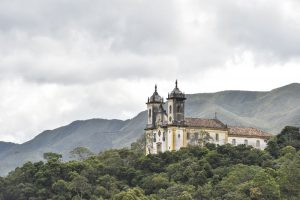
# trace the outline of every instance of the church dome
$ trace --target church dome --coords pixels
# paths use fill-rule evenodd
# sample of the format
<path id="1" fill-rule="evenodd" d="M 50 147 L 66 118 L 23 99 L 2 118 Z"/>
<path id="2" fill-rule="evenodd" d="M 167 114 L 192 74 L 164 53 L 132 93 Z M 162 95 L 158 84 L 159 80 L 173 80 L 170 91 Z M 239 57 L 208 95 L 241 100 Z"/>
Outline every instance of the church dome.
<path id="1" fill-rule="evenodd" d="M 148 103 L 161 103 L 162 101 L 162 97 L 158 94 L 157 89 L 157 85 L 155 85 L 155 90 L 152 96 L 148 99 Z"/>
<path id="2" fill-rule="evenodd" d="M 173 98 L 180 98 L 185 99 L 185 94 L 179 90 L 178 85 L 178 83 L 176 79 L 175 86 L 175 87 L 172 92 L 168 95 L 168 99 Z"/>

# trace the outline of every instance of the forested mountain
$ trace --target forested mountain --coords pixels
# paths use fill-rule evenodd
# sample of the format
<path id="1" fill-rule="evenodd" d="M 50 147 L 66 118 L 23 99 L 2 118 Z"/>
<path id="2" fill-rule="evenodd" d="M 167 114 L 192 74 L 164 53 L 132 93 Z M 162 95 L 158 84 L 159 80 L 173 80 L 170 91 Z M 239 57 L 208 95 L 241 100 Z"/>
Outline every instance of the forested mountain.
<path id="1" fill-rule="evenodd" d="M 76 121 L 66 126 L 52 130 L 45 131 L 37 136 L 33 139 L 23 144 L 11 147 L 0 155 L 0 175 L 4 175 L 11 170 L 27 161 L 38 161 L 43 159 L 42 155 L 45 152 L 56 152 L 64 155 L 64 160 L 69 160 L 69 152 L 75 148 L 81 146 L 87 147 L 94 152 L 98 152 L 106 149 L 123 147 L 128 146 L 139 137 L 141 137 L 145 126 L 146 117 L 144 113 L 141 113 L 133 119 L 124 121 L 120 120 L 115 120 L 95 119 L 80 121 Z"/>
<path id="2" fill-rule="evenodd" d="M 207 143 L 203 148 L 198 145 L 180 149 L 179 151 L 161 153 L 157 155 L 144 156 L 145 146 L 143 142 L 139 141 L 131 145 L 131 149 L 127 148 L 115 150 L 108 150 L 99 154 L 82 156 L 86 152 L 83 148 L 75 153 L 84 159 L 78 161 L 62 162 L 61 155 L 47 152 L 44 156 L 47 162 L 39 162 L 35 163 L 29 162 L 11 172 L 6 178 L 0 178 L 0 200 L 42 200 L 46 199 L 53 200 L 80 200 L 84 199 L 95 200 L 111 199 L 116 200 L 219 200 L 296 200 L 300 199 L 300 138 L 299 127 L 285 127 L 282 132 L 271 140 L 268 147 L 263 151 L 245 145 L 233 146 L 229 144 L 221 146 Z"/>
<path id="3" fill-rule="evenodd" d="M 187 95 L 186 107 L 186 116 L 197 117 L 213 118 L 216 111 L 218 118 L 225 123 L 231 125 L 252 126 L 276 134 L 286 125 L 300 125 L 300 84 L 295 83 L 267 92 L 237 91 L 226 91 L 214 93 L 209 93 L 191 94 Z M 0 175 L 5 175 L 9 171 L 22 164 L 26 161 L 37 161 L 42 159 L 43 153 L 48 151 L 55 152 L 62 154 L 65 160 L 69 160 L 69 152 L 80 145 L 88 148 L 95 153 L 106 149 L 123 147 L 128 146 L 137 139 L 142 136 L 146 121 L 146 112 L 142 112 L 132 119 L 124 121 L 120 120 L 115 120 L 95 119 L 80 121 L 76 121 L 66 126 L 51 130 L 45 131 L 26 143 L 13 146 L 0 154 Z"/>

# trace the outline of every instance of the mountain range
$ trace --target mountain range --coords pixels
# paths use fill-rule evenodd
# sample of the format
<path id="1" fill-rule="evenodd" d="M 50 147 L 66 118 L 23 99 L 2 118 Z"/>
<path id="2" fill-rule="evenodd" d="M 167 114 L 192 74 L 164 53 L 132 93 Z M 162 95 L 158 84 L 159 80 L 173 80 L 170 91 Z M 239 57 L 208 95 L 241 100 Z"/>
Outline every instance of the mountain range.
<path id="1" fill-rule="evenodd" d="M 75 121 L 68 125 L 52 130 L 48 130 L 41 133 L 31 140 L 22 144 L 0 142 L 0 175 L 5 175 L 11 170 L 27 161 L 37 161 L 42 160 L 43 153 L 48 152 L 54 152 L 62 154 L 64 160 L 68 160 L 70 151 L 79 146 L 83 146 L 89 148 L 92 152 L 97 152 L 112 148 L 119 148 L 128 146 L 142 136 L 146 121 L 147 115 L 145 110 L 133 118 L 125 121 L 121 120 L 93 119 L 79 121 Z M 254 127 L 276 134 L 286 125 L 300 126 L 300 83 L 294 83 L 289 85 L 265 92 L 247 91 L 225 91 L 214 93 L 208 93 L 188 94 L 185 107 L 186 116 L 208 118 L 214 118 L 216 112 L 218 119 L 227 124 L 241 126 Z"/>

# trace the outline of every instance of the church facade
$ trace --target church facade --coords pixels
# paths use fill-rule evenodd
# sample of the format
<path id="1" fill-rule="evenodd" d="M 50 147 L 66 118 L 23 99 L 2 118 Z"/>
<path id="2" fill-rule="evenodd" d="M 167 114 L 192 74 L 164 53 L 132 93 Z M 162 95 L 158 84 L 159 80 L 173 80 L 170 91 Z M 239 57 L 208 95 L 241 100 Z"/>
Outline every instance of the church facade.
<path id="1" fill-rule="evenodd" d="M 177 81 L 176 79 L 175 87 L 170 94 L 169 92 L 166 103 L 164 100 L 157 92 L 157 86 L 155 86 L 155 90 L 152 96 L 148 98 L 147 105 L 147 113 L 148 111 L 147 124 L 145 129 L 146 145 L 146 154 L 156 154 L 161 152 L 178 150 L 183 147 L 187 147 L 189 145 L 199 145 L 203 146 L 207 143 L 213 143 L 219 145 L 223 145 L 229 143 L 233 145 L 237 145 L 241 144 L 250 145 L 256 148 L 262 149 L 266 148 L 267 140 L 273 135 L 254 128 L 236 127 L 231 127 L 226 125 L 216 118 L 212 119 L 194 118 L 185 116 L 185 103 L 186 97 L 184 93 L 179 90 Z"/>

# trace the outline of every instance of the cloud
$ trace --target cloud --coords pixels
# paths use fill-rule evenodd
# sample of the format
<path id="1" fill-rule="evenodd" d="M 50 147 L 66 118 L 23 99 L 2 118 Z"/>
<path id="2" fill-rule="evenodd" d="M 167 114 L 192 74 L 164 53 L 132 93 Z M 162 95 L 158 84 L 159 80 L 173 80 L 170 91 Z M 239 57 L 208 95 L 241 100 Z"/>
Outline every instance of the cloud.
<path id="1" fill-rule="evenodd" d="M 240 51 L 251 51 L 254 55 L 258 62 L 262 63 L 271 61 L 282 62 L 287 62 L 291 59 L 299 58 L 300 52 L 300 48 L 298 44 L 300 41 L 300 16 L 299 12 L 300 8 L 300 2 L 295 0 L 281 1 L 277 0 L 273 1 L 256 1 L 246 2 L 239 0 L 229 0 L 231 1 L 214 2 L 220 6 L 215 6 L 215 12 L 217 13 L 216 22 L 218 36 L 227 42 L 227 44 Z"/>
<path id="2" fill-rule="evenodd" d="M 241 0 L 211 1 L 187 1 L 175 0 L 169 1 L 83 0 L 26 0 L 1 0 L 0 5 L 0 92 L 4 98 L 0 98 L 0 123 L 6 125 L 1 127 L 0 136 L 6 140 L 23 142 L 45 129 L 54 128 L 74 120 L 96 117 L 125 119 L 133 116 L 144 108 L 144 102 L 148 95 L 152 93 L 154 83 L 158 83 L 162 96 L 173 88 L 173 82 L 176 78 L 180 79 L 184 90 L 190 93 L 203 91 L 231 89 L 248 89 L 252 79 L 241 72 L 249 70 L 252 75 L 265 73 L 266 69 L 276 69 L 276 75 L 270 75 L 269 83 L 274 83 L 274 87 L 296 79 L 289 73 L 281 82 L 277 82 L 279 70 L 284 68 L 294 70 L 299 63 L 300 21 L 300 3 L 296 0 L 257 0 L 246 2 Z M 269 86 L 263 87 L 258 84 L 253 89 L 263 89 L 272 87 L 262 80 L 258 82 Z"/>

